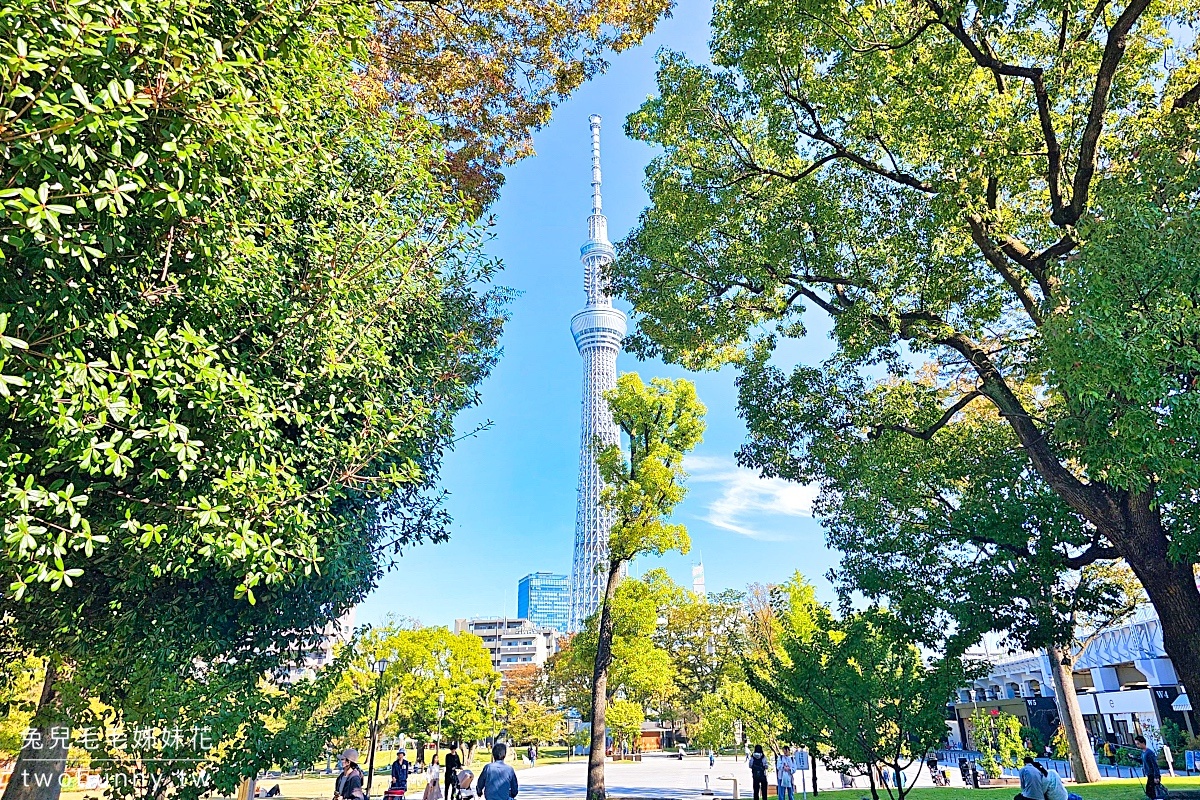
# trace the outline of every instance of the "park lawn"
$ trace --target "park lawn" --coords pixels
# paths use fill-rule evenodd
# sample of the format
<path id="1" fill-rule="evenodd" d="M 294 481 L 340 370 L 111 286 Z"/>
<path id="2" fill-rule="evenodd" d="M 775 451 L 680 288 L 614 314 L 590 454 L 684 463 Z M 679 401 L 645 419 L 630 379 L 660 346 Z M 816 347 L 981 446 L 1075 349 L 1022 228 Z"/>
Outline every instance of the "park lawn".
<path id="1" fill-rule="evenodd" d="M 906 795 L 906 800 L 989 800 L 1010 800 L 1018 791 L 1016 786 L 976 789 L 954 787 L 950 788 L 915 788 Z M 1138 779 L 1107 779 L 1095 784 L 1078 786 L 1068 783 L 1068 790 L 1081 796 L 1086 800 L 1145 800 L 1142 781 Z M 1164 777 L 1163 782 L 1170 792 L 1184 791 L 1200 793 L 1200 777 L 1178 778 Z M 887 795 L 881 794 L 881 800 Z"/>

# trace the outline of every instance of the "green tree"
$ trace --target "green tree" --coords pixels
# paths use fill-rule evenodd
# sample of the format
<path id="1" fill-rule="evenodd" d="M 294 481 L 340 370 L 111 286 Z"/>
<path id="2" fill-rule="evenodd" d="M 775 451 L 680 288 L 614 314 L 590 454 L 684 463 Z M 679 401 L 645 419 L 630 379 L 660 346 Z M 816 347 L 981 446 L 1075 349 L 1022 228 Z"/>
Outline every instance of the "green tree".
<path id="1" fill-rule="evenodd" d="M 606 710 L 606 724 L 613 737 L 616 747 L 626 753 L 636 751 L 642 723 L 646 720 L 642 706 L 630 700 L 618 699 L 609 704 Z"/>
<path id="2" fill-rule="evenodd" d="M 604 800 L 605 712 L 609 695 L 607 687 L 609 670 L 614 658 L 614 618 L 611 607 L 625 566 L 638 554 L 662 554 L 670 550 L 688 551 L 689 539 L 685 527 L 665 520 L 685 494 L 682 456 L 698 444 L 703 433 L 705 408 L 696 398 L 694 384 L 686 380 L 653 379 L 647 386 L 635 372 L 619 376 L 617 387 L 606 395 L 615 422 L 627 444 L 628 460 L 619 445 L 608 446 L 596 452 L 596 462 L 605 485 L 600 504 L 613 518 L 608 544 L 606 589 L 599 611 L 596 652 L 591 689 L 591 714 L 592 736 L 587 783 L 587 800 Z"/>
<path id="3" fill-rule="evenodd" d="M 617 585 L 610 608 L 613 629 L 611 649 L 613 655 L 606 684 L 607 699 L 620 695 L 642 704 L 661 704 L 672 691 L 675 662 L 669 652 L 658 644 L 659 617 L 672 599 L 682 592 L 662 570 L 652 570 L 640 579 L 624 579 Z M 572 637 L 562 652 L 552 661 L 551 672 L 553 684 L 562 688 L 564 702 L 585 716 L 590 716 L 591 704 L 590 690 L 598 646 L 600 615 L 598 610 L 585 619 L 582 629 Z"/>
<path id="4" fill-rule="evenodd" d="M 1011 714 L 994 710 L 976 709 L 970 717 L 971 729 L 969 733 L 975 747 L 981 754 L 981 761 L 985 774 L 992 779 L 1001 776 L 1003 767 L 1018 767 L 1029 752 L 1024 746 L 1019 719 Z"/>
<path id="5" fill-rule="evenodd" d="M 843 772 L 860 772 L 869 775 L 872 796 L 878 799 L 880 787 L 875 783 L 874 770 L 877 765 L 889 766 L 897 774 L 923 759 L 945 736 L 945 707 L 948 698 L 965 677 L 957 658 L 927 664 L 916 646 L 907 640 L 904 629 L 891 614 L 875 607 L 838 616 L 817 600 L 812 586 L 798 576 L 775 592 L 774 607 L 779 633 L 778 645 L 759 640 L 747 663 L 747 682 L 787 720 L 791 739 L 821 750 L 823 761 Z M 897 795 L 902 800 L 912 786 L 896 786 Z"/>
<path id="6" fill-rule="evenodd" d="M 475 386 L 491 366 L 502 313 L 486 283 L 492 267 L 478 256 L 479 231 L 465 225 L 472 213 L 436 176 L 441 147 L 427 125 L 399 109 L 371 111 L 344 89 L 354 75 L 353 42 L 368 33 L 369 5 L 317 5 L 303 15 L 289 3 L 257 12 L 242 6 L 155 2 L 66 5 L 30 0 L 0 16 L 5 91 L 0 136 L 5 143 L 0 310 L 4 323 L 0 501 L 4 508 L 3 617 L 25 647 L 45 656 L 49 667 L 36 726 L 46 734 L 65 711 L 99 702 L 127 725 L 172 717 L 198 719 L 227 703 L 230 716 L 259 711 L 261 677 L 299 658 L 335 619 L 370 589 L 393 550 L 424 537 L 441 538 L 443 517 L 429 495 L 458 410 L 475 402 Z M 9 784 L 9 797 L 58 794 L 56 780 L 44 791 Z M 210 664 L 207 688 L 188 670 Z"/>
<path id="7" fill-rule="evenodd" d="M 526 701 L 517 703 L 517 709 L 507 718 L 506 729 L 509 737 L 514 744 L 540 746 L 556 739 L 561 729 L 564 718 L 563 713 L 540 703 Z"/>
<path id="8" fill-rule="evenodd" d="M 788 724 L 780 711 L 742 679 L 723 683 L 715 693 L 706 695 L 700 700 L 699 719 L 693 740 L 702 746 L 716 750 L 727 745 L 737 744 L 739 734 L 746 743 L 761 744 L 772 753 L 778 753 L 785 742 Z"/>
<path id="9" fill-rule="evenodd" d="M 1056 759 L 1066 759 L 1072 757 L 1072 751 L 1071 744 L 1066 734 L 1064 726 L 1060 725 L 1056 730 L 1049 743 L 1052 749 L 1052 756 Z"/>
<path id="10" fill-rule="evenodd" d="M 915 468 L 941 451 L 969 408 L 989 408 L 1005 432 L 976 442 L 982 457 L 1016 456 L 1081 522 L 1059 546 L 1075 563 L 1118 557 L 1127 560 L 1163 620 L 1165 646 L 1185 683 L 1200 683 L 1200 596 L 1192 573 L 1200 552 L 1194 495 L 1200 484 L 1196 286 L 1200 284 L 1200 219 L 1193 199 L 1200 177 L 1195 151 L 1199 68 L 1193 29 L 1173 22 L 1196 9 L 1131 0 L 1114 5 L 910 2 L 841 5 L 722 0 L 714 7 L 711 68 L 667 52 L 661 59 L 658 94 L 629 119 L 629 134 L 665 149 L 647 171 L 652 205 L 618 253 L 610 281 L 634 305 L 633 351 L 700 368 L 741 361 L 740 404 L 751 438 L 740 459 L 764 473 L 838 489 L 824 436 L 834 427 L 840 447 L 868 449 L 884 438 L 910 437 Z M 811 310 L 832 333 L 833 354 L 821 364 L 795 366 L 786 340 L 807 335 Z M 898 392 L 909 396 L 906 407 L 887 402 Z"/>
<path id="11" fill-rule="evenodd" d="M 741 630 L 742 615 L 741 598 L 736 593 L 718 597 L 704 598 L 684 590 L 668 605 L 660 610 L 666 622 L 655 631 L 656 643 L 671 656 L 675 688 L 684 709 L 697 709 L 704 698 L 716 693 L 723 684 L 738 674 L 737 649 L 733 642 Z"/>
<path id="12" fill-rule="evenodd" d="M 566 742 L 568 750 L 567 757 L 569 761 L 572 754 L 577 747 L 581 747 L 585 748 L 590 746 L 591 738 L 590 729 L 581 725 L 567 736 Z"/>
<path id="13" fill-rule="evenodd" d="M 383 688 L 380 715 L 382 732 L 391 735 L 410 735 L 422 743 L 433 741 L 440 726 L 443 741 L 465 743 L 471 748 L 477 740 L 490 736 L 495 699 L 501 677 L 478 636 L 464 633 L 456 634 L 443 627 L 423 628 L 412 622 L 390 618 L 382 626 L 368 630 L 362 636 L 332 703 L 352 702 L 363 696 L 374 698 L 377 687 Z M 360 750 L 366 742 L 375 709 L 372 705 L 349 724 L 345 732 Z M 374 665 L 384 658 L 388 663 L 381 684 Z M 439 726 L 439 707 L 442 712 Z"/>
<path id="14" fill-rule="evenodd" d="M 958 424 L 939 434 L 939 447 L 930 453 L 912 436 L 880 436 L 868 447 L 837 434 L 835 420 L 828 423 L 829 438 L 820 444 L 827 467 L 828 488 L 818 500 L 830 543 L 844 554 L 839 572 L 843 594 L 858 592 L 887 604 L 929 647 L 959 654 L 989 633 L 1000 633 L 1022 650 L 1048 650 L 1056 699 L 1073 747 L 1073 771 L 1080 782 L 1100 780 L 1071 675 L 1070 657 L 1096 630 L 1122 621 L 1145 599 L 1136 580 L 1118 561 L 1077 556 L 1090 546 L 1094 533 L 1035 473 L 1031 473 L 1020 449 L 991 446 L 1009 436 L 1007 425 L 988 409 L 974 407 L 962 410 Z M 876 389 L 882 403 L 900 418 L 913 408 L 913 385 L 893 384 Z M 935 391 L 931 382 L 919 388 Z"/>

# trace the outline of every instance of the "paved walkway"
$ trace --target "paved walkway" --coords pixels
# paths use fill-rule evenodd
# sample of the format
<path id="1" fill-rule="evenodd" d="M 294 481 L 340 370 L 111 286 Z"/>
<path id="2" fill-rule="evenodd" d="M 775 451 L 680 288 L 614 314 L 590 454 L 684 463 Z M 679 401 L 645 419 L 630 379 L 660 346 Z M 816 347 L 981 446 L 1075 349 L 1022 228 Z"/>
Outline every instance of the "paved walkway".
<path id="1" fill-rule="evenodd" d="M 631 798 L 638 800 L 700 800 L 707 774 L 715 798 L 733 798 L 732 782 L 717 779 L 721 776 L 737 777 L 740 798 L 751 797 L 751 776 L 743 758 L 720 757 L 710 770 L 707 757 L 689 757 L 681 761 L 671 757 L 647 755 L 642 762 L 609 762 L 606 766 L 606 787 L 609 795 L 615 798 Z M 520 793 L 519 800 L 561 800 L 582 798 L 586 781 L 586 760 L 581 758 L 570 763 L 530 768 L 519 772 Z M 841 792 L 840 776 L 819 767 L 817 784 L 822 792 L 835 788 Z M 922 769 L 917 786 L 933 785 L 926 770 Z M 859 778 L 858 796 L 869 795 L 864 778 Z"/>

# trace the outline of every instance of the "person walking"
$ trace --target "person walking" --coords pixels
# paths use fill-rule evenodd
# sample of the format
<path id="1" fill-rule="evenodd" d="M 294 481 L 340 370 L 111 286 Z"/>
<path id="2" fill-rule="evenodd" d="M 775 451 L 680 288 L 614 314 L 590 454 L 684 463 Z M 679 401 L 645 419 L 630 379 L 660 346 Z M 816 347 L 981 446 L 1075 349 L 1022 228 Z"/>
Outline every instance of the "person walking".
<path id="1" fill-rule="evenodd" d="M 502 743 L 497 743 L 492 748 L 493 761 L 485 766 L 481 772 L 476 784 L 476 795 L 481 796 L 487 800 L 510 800 L 518 795 L 519 787 L 515 770 L 504 761 L 507 754 L 507 746 Z"/>
<path id="2" fill-rule="evenodd" d="M 532 744 L 527 747 L 526 754 L 531 766 L 532 767 L 536 766 L 536 748 Z"/>
<path id="3" fill-rule="evenodd" d="M 1106 740 L 1103 746 L 1103 753 L 1110 766 L 1115 766 L 1116 749 L 1111 741 Z"/>
<path id="4" fill-rule="evenodd" d="M 438 760 L 436 754 L 431 760 L 428 769 L 428 781 L 423 796 L 422 800 L 442 800 L 443 795 L 439 783 L 439 777 Z"/>
<path id="5" fill-rule="evenodd" d="M 881 780 L 885 789 L 891 789 L 892 773 L 890 767 L 884 766 L 881 770 Z"/>
<path id="6" fill-rule="evenodd" d="M 1020 771 L 1020 792 L 1013 800 L 1046 800 L 1045 793 L 1045 779 L 1040 767 L 1032 757 L 1027 755 L 1024 759 L 1024 765 Z"/>
<path id="7" fill-rule="evenodd" d="M 341 754 L 342 770 L 335 782 L 334 800 L 365 800 L 365 794 L 363 789 L 364 775 L 357 762 L 359 756 L 358 751 L 352 748 L 348 748 Z"/>
<path id="8" fill-rule="evenodd" d="M 761 745 L 755 745 L 749 764 L 752 776 L 753 800 L 767 800 L 767 770 L 768 764 Z"/>
<path id="9" fill-rule="evenodd" d="M 413 770 L 412 764 L 406 760 L 406 751 L 402 748 L 397 751 L 396 758 L 391 767 L 390 774 L 391 779 L 390 790 L 398 790 L 407 791 L 408 778 Z"/>
<path id="10" fill-rule="evenodd" d="M 1141 751 L 1141 759 L 1144 775 L 1146 779 L 1145 794 L 1151 800 L 1156 800 L 1167 795 L 1162 786 L 1157 754 L 1148 744 L 1144 736 L 1139 735 L 1134 738 L 1134 743 Z"/>
<path id="11" fill-rule="evenodd" d="M 709 747 L 708 753 L 708 757 L 710 768 L 712 768 L 715 764 L 715 754 L 713 749 Z"/>
<path id="12" fill-rule="evenodd" d="M 457 772 L 462 767 L 462 763 L 456 748 L 451 748 L 446 753 L 444 760 L 444 779 L 443 783 L 446 800 L 457 800 L 458 796 L 458 789 Z"/>
<path id="13" fill-rule="evenodd" d="M 794 800 L 795 795 L 794 791 L 795 785 L 794 773 L 796 769 L 795 762 L 790 746 L 784 745 L 782 749 L 782 755 L 776 758 L 777 797 L 781 800 Z"/>

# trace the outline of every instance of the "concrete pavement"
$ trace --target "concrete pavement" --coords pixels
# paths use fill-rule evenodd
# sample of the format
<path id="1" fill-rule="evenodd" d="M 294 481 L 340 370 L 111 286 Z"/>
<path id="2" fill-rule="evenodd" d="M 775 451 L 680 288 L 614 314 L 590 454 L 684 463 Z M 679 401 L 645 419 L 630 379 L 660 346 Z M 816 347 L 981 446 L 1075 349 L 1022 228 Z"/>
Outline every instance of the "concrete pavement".
<path id="1" fill-rule="evenodd" d="M 611 797 L 638 800 L 701 800 L 706 775 L 716 798 L 733 798 L 731 781 L 718 780 L 719 775 L 737 777 L 740 798 L 751 798 L 751 776 L 743 758 L 720 757 L 710 769 L 707 757 L 687 757 L 682 761 L 669 756 L 647 754 L 641 762 L 609 762 L 606 766 L 606 788 Z M 570 763 L 529 768 L 519 771 L 520 800 L 563 800 L 583 797 L 586 781 L 586 759 L 582 757 Z M 864 777 L 857 779 L 855 788 L 842 791 L 839 775 L 818 767 L 818 785 L 821 792 L 836 790 L 840 797 L 848 798 L 858 791 L 857 797 L 869 796 Z M 923 768 L 915 785 L 931 786 L 932 782 Z M 806 772 L 811 787 L 811 775 Z M 915 766 L 908 774 L 916 773 Z"/>

